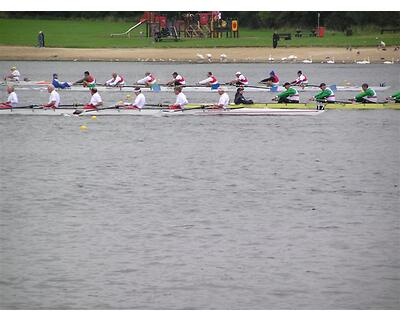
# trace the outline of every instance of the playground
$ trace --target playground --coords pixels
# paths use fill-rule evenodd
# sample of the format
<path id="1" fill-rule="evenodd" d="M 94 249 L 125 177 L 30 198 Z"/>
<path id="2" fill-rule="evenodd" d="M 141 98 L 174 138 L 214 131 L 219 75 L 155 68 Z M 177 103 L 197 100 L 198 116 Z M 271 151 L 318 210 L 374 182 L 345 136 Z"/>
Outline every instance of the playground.
<path id="1" fill-rule="evenodd" d="M 239 28 L 238 19 L 229 17 L 222 19 L 222 14 L 217 10 L 212 12 L 186 13 L 181 13 L 179 17 L 170 18 L 157 12 L 145 12 L 136 24 L 124 32 L 111 34 L 111 37 L 126 37 L 130 38 L 135 29 L 143 25 L 145 26 L 145 34 L 146 38 L 152 38 L 155 42 L 159 42 L 167 40 L 179 41 L 183 38 L 187 38 L 191 39 L 196 38 L 204 39 L 209 38 L 221 38 L 225 35 L 226 38 L 239 38 Z M 140 31 L 142 36 L 144 31 Z"/>

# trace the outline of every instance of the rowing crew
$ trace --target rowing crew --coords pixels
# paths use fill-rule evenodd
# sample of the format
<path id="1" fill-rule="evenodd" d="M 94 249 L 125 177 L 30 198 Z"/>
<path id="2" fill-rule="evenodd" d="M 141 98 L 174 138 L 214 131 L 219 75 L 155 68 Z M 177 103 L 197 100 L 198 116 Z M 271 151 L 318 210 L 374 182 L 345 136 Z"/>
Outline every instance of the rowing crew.
<path id="1" fill-rule="evenodd" d="M 58 74 L 54 73 L 51 85 L 58 89 L 64 89 L 69 88 L 74 85 L 81 85 L 90 89 L 96 87 L 96 79 L 89 71 L 85 71 L 82 78 L 74 82 L 63 82 L 58 79 Z M 158 89 L 159 87 L 156 77 L 150 72 L 146 72 L 145 77 L 136 81 L 136 84 L 145 86 L 154 89 Z M 102 84 L 107 87 L 121 87 L 125 85 L 125 80 L 123 76 L 115 72 L 113 72 L 110 79 Z M 209 86 L 213 89 L 217 89 L 220 85 L 219 81 L 212 72 L 207 72 L 207 78 L 198 82 L 196 84 Z M 248 78 L 239 71 L 235 73 L 235 78 L 225 84 L 240 86 L 245 86 L 249 84 Z M 172 79 L 165 84 L 167 86 L 186 86 L 186 81 L 184 77 L 176 72 L 172 73 Z M 279 76 L 273 71 L 271 71 L 268 78 L 262 80 L 259 82 L 271 87 L 278 86 L 279 84 Z M 303 87 L 308 84 L 308 78 L 300 69 L 297 73 L 297 77 L 294 81 L 290 82 L 291 85 Z M 20 78 L 20 73 L 14 65 L 8 74 L 3 80 L 19 82 Z"/>
<path id="2" fill-rule="evenodd" d="M 292 87 L 292 83 L 286 82 L 284 85 L 285 91 L 284 91 L 272 99 L 280 103 L 299 103 L 300 99 L 299 93 L 296 88 Z M 362 86 L 362 92 L 355 96 L 351 101 L 359 103 L 377 103 L 377 95 L 374 89 L 370 88 L 365 82 Z M 309 100 L 312 101 L 327 103 L 335 103 L 336 99 L 335 95 L 332 89 L 328 87 L 325 83 L 321 83 L 319 87 L 322 91 L 316 95 Z M 396 93 L 386 100 L 388 100 L 391 98 L 397 102 L 395 103 L 399 103 L 399 93 Z"/>

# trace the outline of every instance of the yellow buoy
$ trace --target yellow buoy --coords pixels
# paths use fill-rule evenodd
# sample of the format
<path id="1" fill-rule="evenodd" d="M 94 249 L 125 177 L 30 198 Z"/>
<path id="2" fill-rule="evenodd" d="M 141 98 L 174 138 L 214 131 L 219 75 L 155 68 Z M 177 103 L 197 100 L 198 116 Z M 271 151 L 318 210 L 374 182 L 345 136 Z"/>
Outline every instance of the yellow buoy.
<path id="1" fill-rule="evenodd" d="M 80 128 L 81 131 L 86 131 L 88 129 L 87 126 L 83 125 L 81 125 Z"/>
<path id="2" fill-rule="evenodd" d="M 98 117 L 94 115 L 92 116 L 91 117 L 92 120 L 96 120 L 97 118 Z"/>

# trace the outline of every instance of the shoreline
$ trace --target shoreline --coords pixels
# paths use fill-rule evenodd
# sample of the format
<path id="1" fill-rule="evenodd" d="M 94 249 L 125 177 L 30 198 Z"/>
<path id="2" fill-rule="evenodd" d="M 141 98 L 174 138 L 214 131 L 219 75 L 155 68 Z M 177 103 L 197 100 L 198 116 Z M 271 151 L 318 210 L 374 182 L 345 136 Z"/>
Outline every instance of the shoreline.
<path id="1" fill-rule="evenodd" d="M 302 47 L 298 48 L 290 47 L 279 47 L 275 49 L 268 47 L 237 47 L 215 48 L 165 48 L 161 49 L 149 48 L 102 48 L 98 49 L 68 48 L 45 48 L 14 46 L 0 46 L 0 60 L 21 61 L 80 61 L 137 62 L 164 62 L 187 63 L 210 63 L 207 58 L 208 54 L 212 54 L 211 63 L 301 63 L 306 59 L 316 63 L 325 62 L 332 59 L 337 63 L 353 63 L 357 61 L 368 60 L 372 63 L 382 63 L 386 61 L 394 61 L 395 64 L 400 62 L 400 50 L 395 51 L 395 47 L 387 47 L 385 52 L 374 47 L 360 48 L 349 50 L 345 48 L 329 47 Z M 226 55 L 226 59 L 221 58 L 221 55 Z"/>

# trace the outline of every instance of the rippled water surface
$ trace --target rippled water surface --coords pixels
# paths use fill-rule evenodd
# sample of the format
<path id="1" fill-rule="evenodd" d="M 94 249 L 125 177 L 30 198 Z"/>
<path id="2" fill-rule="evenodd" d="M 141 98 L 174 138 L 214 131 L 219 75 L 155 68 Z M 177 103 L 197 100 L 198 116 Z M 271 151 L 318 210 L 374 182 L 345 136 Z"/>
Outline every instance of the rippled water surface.
<path id="1" fill-rule="evenodd" d="M 400 112 L 393 110 L 369 111 L 329 111 L 315 117 L 99 117 L 95 120 L 65 117 L 0 116 L 0 309 L 8 309 L 373 309 L 398 309 L 400 304 L 399 181 Z M 82 132 L 78 127 L 86 124 L 89 130 Z"/>

